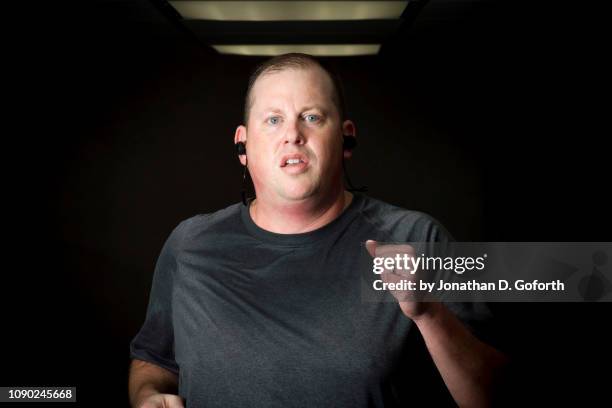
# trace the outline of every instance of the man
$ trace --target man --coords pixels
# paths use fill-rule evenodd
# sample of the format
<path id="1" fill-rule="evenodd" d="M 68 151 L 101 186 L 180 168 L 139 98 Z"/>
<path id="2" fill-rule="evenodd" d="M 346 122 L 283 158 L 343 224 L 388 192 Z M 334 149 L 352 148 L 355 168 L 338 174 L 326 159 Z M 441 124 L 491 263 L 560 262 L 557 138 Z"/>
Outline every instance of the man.
<path id="1" fill-rule="evenodd" d="M 366 240 L 369 253 L 376 254 L 376 241 L 399 242 L 447 241 L 451 238 L 435 220 L 423 213 L 404 210 L 344 189 L 342 160 L 352 157 L 347 137 L 356 137 L 356 125 L 345 117 L 344 101 L 337 80 L 312 57 L 302 54 L 288 54 L 266 61 L 252 75 L 245 104 L 245 125 L 238 126 L 234 138 L 241 163 L 249 169 L 257 197 L 246 205 L 238 203 L 220 211 L 184 220 L 170 235 L 157 261 L 146 322 L 131 344 L 130 400 L 134 407 L 182 407 L 184 402 L 190 407 L 332 407 L 401 406 L 415 402 L 419 384 L 434 381 L 436 373 L 426 371 L 422 355 L 429 355 L 454 401 L 461 406 L 485 406 L 491 403 L 492 383 L 505 359 L 502 353 L 482 341 L 443 303 L 406 301 L 391 303 L 364 302 L 360 295 L 360 258 Z M 468 309 L 458 311 L 468 322 Z M 415 338 L 422 335 L 421 349 Z"/>

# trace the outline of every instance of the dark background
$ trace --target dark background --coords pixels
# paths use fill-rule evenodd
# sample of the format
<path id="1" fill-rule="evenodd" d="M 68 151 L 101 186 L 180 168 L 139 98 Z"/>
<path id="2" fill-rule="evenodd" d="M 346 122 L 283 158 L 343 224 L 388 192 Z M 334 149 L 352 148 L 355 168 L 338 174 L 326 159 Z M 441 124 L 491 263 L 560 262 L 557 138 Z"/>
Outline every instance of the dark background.
<path id="1" fill-rule="evenodd" d="M 147 1 L 99 1 L 91 2 L 57 2 L 15 11 L 6 32 L 6 123 L 3 161 L 6 247 L 2 290 L 3 356 L 0 385 L 77 385 L 80 405 L 127 406 L 127 373 L 130 341 L 143 322 L 154 264 L 164 241 L 177 222 L 195 214 L 215 211 L 239 200 L 241 169 L 233 149 L 233 131 L 241 123 L 243 98 L 248 73 L 261 58 L 220 56 L 172 23 Z M 424 211 L 439 219 L 459 241 L 611 241 L 608 197 L 610 165 L 604 114 L 609 114 L 609 96 L 604 89 L 604 12 L 572 2 L 434 1 L 425 6 L 413 24 L 384 46 L 380 56 L 335 61 L 345 82 L 349 113 L 356 123 L 359 146 L 348 168 L 355 183 L 368 185 L 370 195 L 404 207 Z M 495 304 L 505 341 L 515 358 L 516 373 L 506 399 L 523 405 L 580 403 L 586 405 L 604 404 L 605 378 L 609 378 L 610 304 Z"/>

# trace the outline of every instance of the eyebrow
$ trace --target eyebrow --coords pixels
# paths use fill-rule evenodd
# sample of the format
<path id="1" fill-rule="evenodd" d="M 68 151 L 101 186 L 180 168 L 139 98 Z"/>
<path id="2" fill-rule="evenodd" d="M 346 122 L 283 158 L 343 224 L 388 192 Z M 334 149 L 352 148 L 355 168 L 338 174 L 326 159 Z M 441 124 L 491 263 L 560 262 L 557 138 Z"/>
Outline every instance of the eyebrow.
<path id="1" fill-rule="evenodd" d="M 315 109 L 318 110 L 324 114 L 327 114 L 327 110 L 322 107 L 323 106 L 315 105 L 310 105 L 312 106 L 307 106 L 302 109 L 301 112 Z M 272 107 L 268 107 L 262 110 L 262 114 L 265 114 L 271 112 L 279 113 L 283 113 L 283 110 L 279 108 Z"/>
<path id="2" fill-rule="evenodd" d="M 261 111 L 263 113 L 261 114 L 266 114 L 270 112 L 280 113 L 284 112 L 279 108 L 267 107 L 269 108 L 266 108 Z"/>

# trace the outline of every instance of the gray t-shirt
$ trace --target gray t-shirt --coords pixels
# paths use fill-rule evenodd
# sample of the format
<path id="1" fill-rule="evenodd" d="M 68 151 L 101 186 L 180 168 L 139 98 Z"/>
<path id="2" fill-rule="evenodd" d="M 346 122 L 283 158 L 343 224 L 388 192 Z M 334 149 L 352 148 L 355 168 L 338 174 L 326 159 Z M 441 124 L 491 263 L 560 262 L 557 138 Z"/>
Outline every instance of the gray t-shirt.
<path id="1" fill-rule="evenodd" d="M 357 193 L 349 206 L 338 218 L 320 229 L 300 234 L 278 234 L 261 229 L 253 222 L 246 207 L 239 203 L 214 213 L 194 216 L 180 223 L 169 236 L 157 260 L 145 323 L 130 345 L 131 357 L 156 364 L 179 375 L 179 395 L 185 398 L 188 407 L 377 407 L 414 406 L 453 403 L 426 349 L 416 325 L 402 314 L 396 302 L 364 302 L 360 291 L 364 278 L 363 263 L 366 240 L 403 242 L 448 241 L 452 239 L 446 230 L 433 218 L 421 212 L 405 210 Z M 479 304 L 454 304 L 452 309 L 472 330 L 488 316 L 486 306 Z"/>

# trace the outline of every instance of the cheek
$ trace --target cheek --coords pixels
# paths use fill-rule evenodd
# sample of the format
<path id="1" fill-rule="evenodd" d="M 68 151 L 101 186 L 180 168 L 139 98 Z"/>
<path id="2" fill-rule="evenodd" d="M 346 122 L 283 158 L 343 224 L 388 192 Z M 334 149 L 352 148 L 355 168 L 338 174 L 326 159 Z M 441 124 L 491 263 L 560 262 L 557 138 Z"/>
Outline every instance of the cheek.
<path id="1" fill-rule="evenodd" d="M 337 143 L 338 144 L 329 144 L 324 146 L 319 149 L 319 154 L 317 155 L 322 161 L 324 166 L 328 168 L 332 168 L 338 166 L 336 165 L 341 165 L 341 161 L 343 156 L 341 144 Z"/>
<path id="2" fill-rule="evenodd" d="M 249 166 L 253 172 L 259 175 L 269 174 L 274 171 L 275 161 L 275 157 L 274 152 L 267 150 L 266 151 L 266 147 L 261 147 L 257 146 L 259 147 L 251 150 L 254 150 L 249 158 Z"/>

